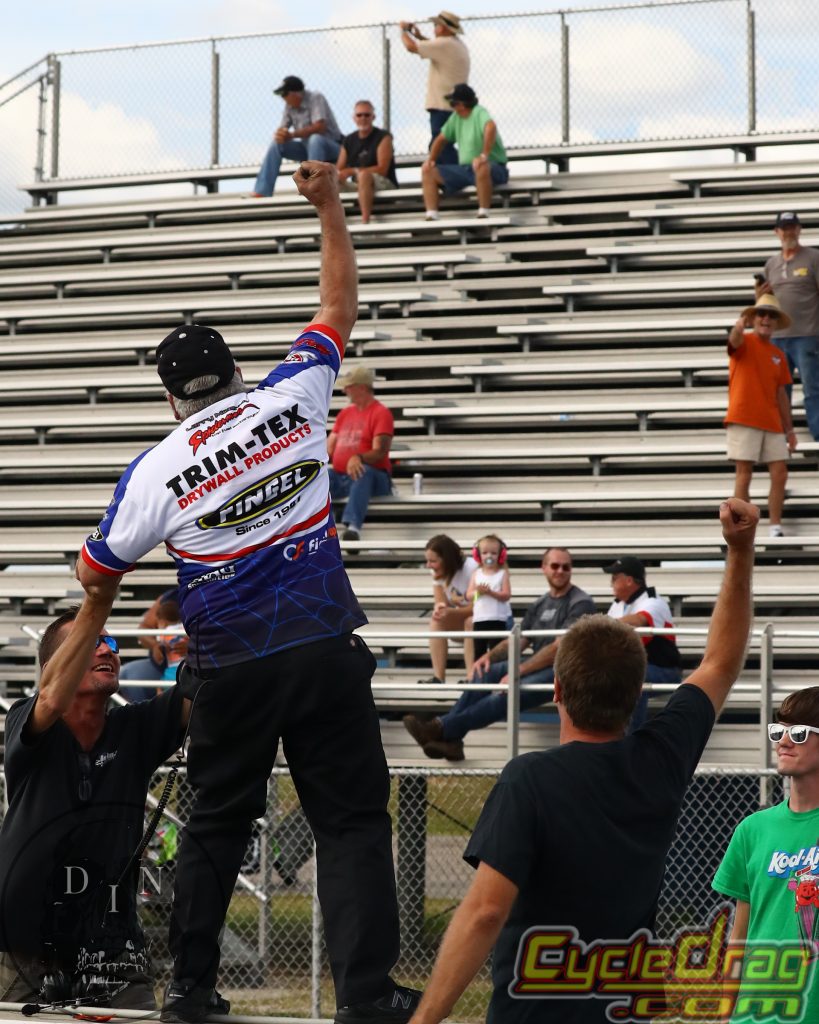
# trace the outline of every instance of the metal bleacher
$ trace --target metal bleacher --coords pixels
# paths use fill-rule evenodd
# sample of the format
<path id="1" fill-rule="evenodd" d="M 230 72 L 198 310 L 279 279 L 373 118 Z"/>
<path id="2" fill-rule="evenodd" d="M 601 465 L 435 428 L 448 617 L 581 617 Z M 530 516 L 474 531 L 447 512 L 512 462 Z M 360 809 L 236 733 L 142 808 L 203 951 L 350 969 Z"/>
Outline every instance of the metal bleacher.
<path id="1" fill-rule="evenodd" d="M 509 544 L 515 612 L 543 590 L 540 553 L 552 543 L 571 547 L 578 581 L 604 611 L 610 591 L 600 567 L 617 554 L 634 553 L 646 561 L 651 582 L 671 601 L 681 626 L 703 626 L 718 588 L 723 550 L 715 509 L 733 485 L 721 425 L 726 396 L 725 330 L 752 299 L 752 275 L 777 244 L 766 223 L 781 196 L 801 214 L 807 244 L 819 226 L 819 204 L 808 194 L 811 169 L 782 163 L 775 175 L 722 167 L 552 174 L 510 183 L 488 221 L 474 218 L 474 200 L 454 200 L 437 222 L 424 222 L 418 188 L 378 200 L 374 224 L 350 223 L 360 263 L 360 315 L 347 360 L 368 362 L 377 372 L 376 392 L 396 413 L 394 495 L 374 501 L 361 540 L 343 545 L 351 580 L 368 614 L 380 665 L 375 682 L 396 682 L 400 689 L 376 698 L 383 709 L 446 706 L 452 695 L 420 693 L 414 681 L 430 673 L 425 639 L 387 640 L 384 633 L 423 632 L 432 597 L 423 554 L 426 538 L 447 531 L 464 547 L 492 528 Z M 11 694 L 34 677 L 20 626 L 38 627 L 78 595 L 71 564 L 84 535 L 96 526 L 119 473 L 139 451 L 163 437 L 173 427 L 150 358 L 156 342 L 180 319 L 207 318 L 228 338 L 251 384 L 279 359 L 318 301 L 319 232 L 312 210 L 294 195 L 262 200 L 207 194 L 160 200 L 41 207 L 0 223 L 0 358 L 5 392 L 0 421 L 0 681 Z M 759 619 L 819 636 L 817 445 L 807 433 L 798 385 L 794 416 L 801 444 L 790 468 L 784 539 L 759 534 L 756 594 Z M 114 612 L 117 625 L 134 628 L 142 611 L 171 580 L 171 564 L 159 547 L 125 581 Z M 753 695 L 735 697 L 705 756 L 718 762 L 742 757 L 755 733 Z M 819 644 L 783 637 L 775 649 L 786 685 L 805 685 L 819 666 Z M 403 762 L 416 755 L 398 722 L 383 723 L 388 752 Z M 522 746 L 555 741 L 554 721 L 524 724 Z M 503 731 L 495 729 L 475 755 L 491 761 L 503 755 Z M 688 668 L 695 664 L 703 642 L 690 637 L 681 642 Z M 752 488 L 765 513 L 767 477 L 759 473 Z M 412 477 L 423 474 L 422 493 L 413 493 Z M 452 679 L 458 678 L 456 647 L 452 648 Z"/>

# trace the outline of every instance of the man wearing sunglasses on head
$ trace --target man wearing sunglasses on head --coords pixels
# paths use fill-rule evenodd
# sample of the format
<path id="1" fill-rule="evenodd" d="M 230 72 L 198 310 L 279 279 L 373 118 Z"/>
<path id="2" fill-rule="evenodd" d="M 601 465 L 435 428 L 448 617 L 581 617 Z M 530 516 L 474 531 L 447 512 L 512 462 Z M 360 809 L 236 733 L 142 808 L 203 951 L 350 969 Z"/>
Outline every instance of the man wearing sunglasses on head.
<path id="1" fill-rule="evenodd" d="M 493 693 L 465 690 L 450 712 L 440 718 L 425 721 L 412 714 L 403 718 L 405 727 L 429 757 L 459 761 L 464 759 L 463 739 L 468 732 L 505 720 L 507 716 L 507 692 Z M 522 620 L 522 630 L 565 630 L 584 615 L 595 613 L 593 598 L 571 582 L 572 560 L 570 552 L 563 548 L 550 548 L 544 553 L 541 567 L 548 584 L 548 591 L 527 609 Z M 532 647 L 532 655 L 520 661 L 521 685 L 550 685 L 554 679 L 553 666 L 559 639 L 547 636 L 529 637 L 522 637 L 522 650 Z M 502 640 L 475 662 L 470 678 L 471 682 L 505 686 L 508 680 L 508 640 Z M 522 690 L 520 696 L 520 710 L 529 710 L 551 699 L 549 692 L 542 690 Z"/>
<path id="2" fill-rule="evenodd" d="M 180 747 L 191 704 L 176 687 L 142 703 L 109 708 L 109 699 L 119 688 L 120 659 L 117 641 L 102 629 L 107 607 L 95 608 L 91 599 L 84 607 L 63 613 L 46 628 L 38 653 L 42 675 L 36 693 L 15 703 L 7 714 L 5 729 L 5 766 L 8 808 L 0 835 L 0 952 L 0 1000 L 15 1002 L 63 1000 L 75 996 L 96 1005 L 155 1010 L 152 969 L 135 908 L 140 859 L 135 855 L 143 835 L 146 797 L 153 773 Z"/>
<path id="3" fill-rule="evenodd" d="M 819 685 L 791 693 L 782 703 L 775 722 L 767 727 L 775 751 L 777 772 L 790 781 L 790 792 L 784 801 L 746 817 L 736 828 L 712 884 L 716 891 L 737 900 L 730 943 L 746 943 L 744 962 L 751 968 L 754 948 L 764 957 L 776 943 L 801 945 L 808 961 L 819 957 Z M 819 1021 L 819 986 L 808 977 L 800 1010 L 803 1021 Z M 732 1021 L 751 1021 L 751 1013 L 743 1014 L 743 991 L 740 987 Z M 778 1016 L 764 1016 L 753 1020 L 780 1021 Z"/>

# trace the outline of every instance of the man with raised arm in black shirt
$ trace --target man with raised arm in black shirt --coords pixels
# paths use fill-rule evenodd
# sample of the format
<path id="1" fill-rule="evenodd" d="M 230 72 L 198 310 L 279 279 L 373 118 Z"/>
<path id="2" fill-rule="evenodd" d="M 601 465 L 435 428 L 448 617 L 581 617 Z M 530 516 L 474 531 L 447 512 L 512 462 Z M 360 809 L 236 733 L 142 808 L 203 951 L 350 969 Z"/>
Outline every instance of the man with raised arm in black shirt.
<path id="1" fill-rule="evenodd" d="M 599 997 L 599 977 L 591 977 L 585 991 L 570 998 L 548 979 L 561 973 L 555 967 L 566 949 L 553 947 L 553 956 L 532 960 L 532 938 L 567 934 L 576 945 L 598 943 L 622 948 L 638 930 L 652 930 L 664 868 L 684 794 L 724 700 L 743 665 L 752 615 L 751 584 L 758 508 L 732 497 L 720 505 L 720 518 L 728 551 L 724 581 L 714 610 L 703 660 L 653 720 L 629 736 L 624 735 L 643 683 L 645 663 L 644 645 L 632 628 L 606 616 L 588 616 L 576 623 L 561 640 L 555 664 L 555 698 L 560 718 L 560 746 L 510 760 L 487 801 L 463 856 L 478 872 L 447 930 L 429 985 L 410 1024 L 437 1024 L 448 1015 L 493 948 L 493 990 L 487 1020 L 491 1024 L 606 1024 L 609 1000 Z M 537 985 L 523 984 L 538 972 Z"/>

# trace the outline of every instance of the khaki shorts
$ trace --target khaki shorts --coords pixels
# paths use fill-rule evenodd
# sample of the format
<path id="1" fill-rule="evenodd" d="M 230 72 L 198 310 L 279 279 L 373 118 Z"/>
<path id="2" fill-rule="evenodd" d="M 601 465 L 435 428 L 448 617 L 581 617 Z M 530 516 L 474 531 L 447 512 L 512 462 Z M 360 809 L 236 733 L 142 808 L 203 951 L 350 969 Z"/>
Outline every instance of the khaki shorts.
<path id="1" fill-rule="evenodd" d="M 789 454 L 785 435 L 739 424 L 727 424 L 727 454 L 729 459 L 759 463 L 768 463 L 788 460 Z"/>
<path id="2" fill-rule="evenodd" d="M 377 173 L 372 174 L 376 191 L 396 188 L 396 185 L 388 178 Z M 343 192 L 353 192 L 358 190 L 357 180 L 348 178 L 339 183 L 339 190 Z"/>

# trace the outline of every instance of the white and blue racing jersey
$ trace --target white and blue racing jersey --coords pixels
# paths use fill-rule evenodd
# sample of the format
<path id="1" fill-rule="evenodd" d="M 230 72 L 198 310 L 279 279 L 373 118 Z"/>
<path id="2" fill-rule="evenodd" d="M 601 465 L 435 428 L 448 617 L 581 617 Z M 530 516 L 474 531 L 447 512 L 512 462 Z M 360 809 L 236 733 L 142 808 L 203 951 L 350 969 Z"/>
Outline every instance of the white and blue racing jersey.
<path id="1" fill-rule="evenodd" d="M 332 328 L 314 323 L 299 335 L 285 359 L 254 389 L 217 402 L 185 420 L 164 440 L 135 459 L 120 478 L 110 504 L 95 532 L 86 541 L 80 555 L 91 568 L 111 576 L 129 572 L 141 557 L 163 541 L 176 564 L 182 620 L 190 639 L 189 662 L 204 669 L 240 663 L 290 647 L 347 632 L 367 622 L 344 570 L 329 497 L 326 438 L 329 402 L 344 352 L 341 338 Z"/>

